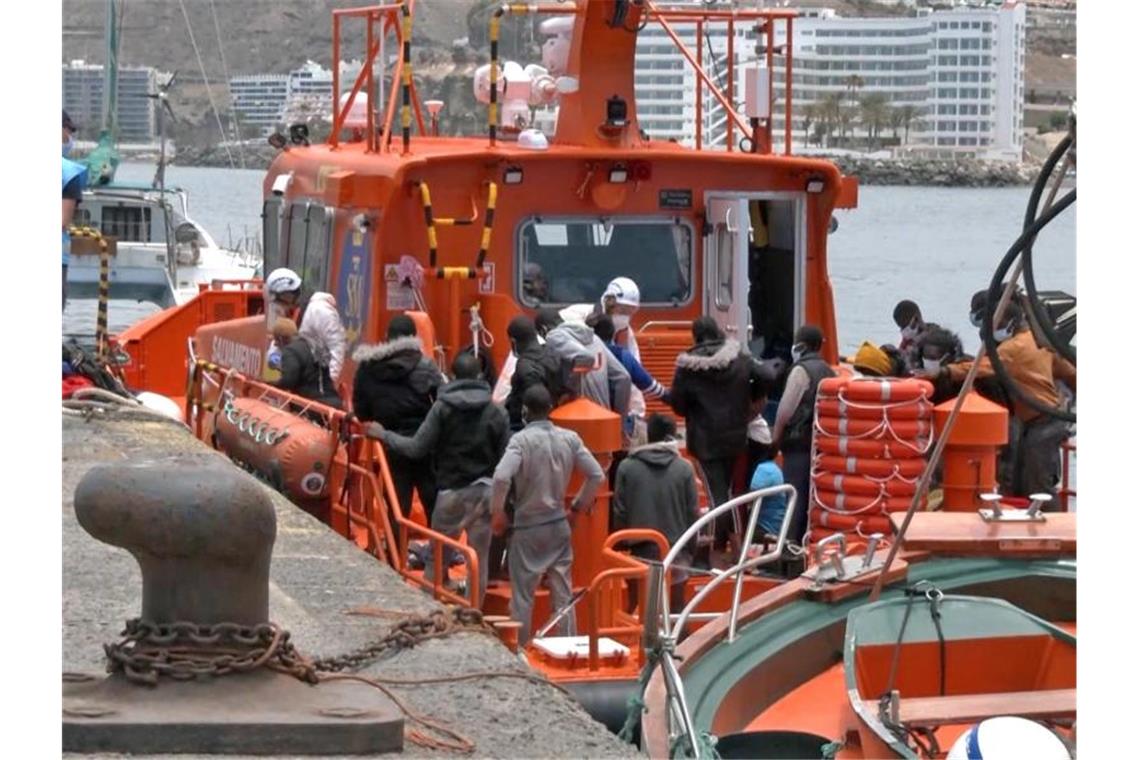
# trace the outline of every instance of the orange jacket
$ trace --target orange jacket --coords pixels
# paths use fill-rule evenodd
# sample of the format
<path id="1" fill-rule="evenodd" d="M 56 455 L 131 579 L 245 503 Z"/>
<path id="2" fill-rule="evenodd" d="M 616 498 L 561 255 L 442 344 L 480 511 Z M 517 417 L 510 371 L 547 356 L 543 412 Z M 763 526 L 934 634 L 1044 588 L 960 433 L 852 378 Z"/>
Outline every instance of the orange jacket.
<path id="1" fill-rule="evenodd" d="M 1064 381 L 1075 393 L 1076 389 L 1076 370 L 1074 365 L 1048 349 L 1039 347 L 1031 331 L 1026 328 L 1000 344 L 997 351 L 1007 372 L 1023 392 L 1045 405 L 1056 408 L 1060 402 L 1060 395 L 1055 384 L 1056 380 Z M 956 383 L 963 382 L 973 362 L 961 362 L 947 367 L 951 379 Z M 1038 411 L 1019 401 L 1014 400 L 1014 414 L 1023 421 L 1030 421 L 1041 415 Z M 988 357 L 983 354 L 978 359 L 979 365 L 977 379 L 993 377 L 995 373 Z"/>

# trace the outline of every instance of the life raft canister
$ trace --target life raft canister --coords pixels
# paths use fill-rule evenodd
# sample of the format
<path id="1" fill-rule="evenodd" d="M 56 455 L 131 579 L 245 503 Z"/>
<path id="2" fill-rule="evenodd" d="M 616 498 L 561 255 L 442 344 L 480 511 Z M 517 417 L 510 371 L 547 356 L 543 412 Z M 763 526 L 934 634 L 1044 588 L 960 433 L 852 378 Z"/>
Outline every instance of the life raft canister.
<path id="1" fill-rule="evenodd" d="M 215 435 L 219 447 L 234 459 L 249 466 L 292 500 L 304 507 L 325 497 L 328 471 L 335 449 L 335 437 L 330 431 L 288 411 L 256 399 L 234 398 L 224 403 L 217 416 Z"/>
<path id="2" fill-rule="evenodd" d="M 933 387 L 928 381 L 917 379 L 837 377 L 822 380 L 818 388 L 814 422 L 812 487 L 809 504 L 812 525 L 831 531 L 890 533 L 889 513 L 909 509 L 916 492 L 917 482 L 925 467 L 925 455 L 933 440 Z"/>

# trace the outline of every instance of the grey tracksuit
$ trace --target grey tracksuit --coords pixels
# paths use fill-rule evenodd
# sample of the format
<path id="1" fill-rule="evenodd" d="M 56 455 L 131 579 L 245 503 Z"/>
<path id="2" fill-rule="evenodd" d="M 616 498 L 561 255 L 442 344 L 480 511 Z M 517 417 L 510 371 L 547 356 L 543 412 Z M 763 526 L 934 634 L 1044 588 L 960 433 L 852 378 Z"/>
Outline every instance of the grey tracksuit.
<path id="1" fill-rule="evenodd" d="M 583 365 L 589 366 L 600 361 L 600 366 L 581 375 L 575 374 L 570 378 L 569 384 L 574 392 L 616 412 L 623 417 L 628 413 L 632 384 L 629 373 L 590 328 L 583 324 L 564 322 L 548 332 L 545 339 L 547 349 L 558 355 L 566 366 Z"/>
<path id="2" fill-rule="evenodd" d="M 492 494 L 492 513 L 503 512 L 507 494 L 514 482 L 515 509 L 509 557 L 509 568 L 512 591 L 511 616 L 521 623 L 519 642 L 524 645 L 530 638 L 534 595 L 542 575 L 547 575 L 552 597 L 552 608 L 557 610 L 569 603 L 572 594 L 570 572 L 572 558 L 571 533 L 564 506 L 566 492 L 572 473 L 576 469 L 584 475 L 585 481 L 571 504 L 571 510 L 579 511 L 590 505 L 605 476 L 603 470 L 575 432 L 554 426 L 549 420 L 533 421 L 512 437 L 494 474 Z M 574 635 L 573 615 L 568 615 L 560 624 L 562 635 Z"/>

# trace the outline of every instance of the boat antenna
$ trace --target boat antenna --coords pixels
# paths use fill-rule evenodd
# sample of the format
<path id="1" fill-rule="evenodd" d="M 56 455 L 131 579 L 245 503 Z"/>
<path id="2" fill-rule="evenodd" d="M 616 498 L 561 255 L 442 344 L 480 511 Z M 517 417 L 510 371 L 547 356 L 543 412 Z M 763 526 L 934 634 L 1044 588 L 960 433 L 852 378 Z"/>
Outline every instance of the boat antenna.
<path id="1" fill-rule="evenodd" d="M 177 76 L 177 72 L 173 72 L 165 82 L 157 86 L 157 93 L 147 93 L 146 97 L 157 100 L 157 116 L 160 141 L 160 153 L 155 175 L 151 187 L 158 188 L 160 192 L 164 192 L 164 186 L 166 162 L 166 147 L 167 137 L 165 116 L 169 115 L 171 122 L 176 122 L 177 118 L 169 102 L 168 91 L 173 84 Z"/>
<path id="2" fill-rule="evenodd" d="M 230 101 L 230 109 L 234 131 L 234 135 L 237 141 L 238 153 L 241 168 L 246 169 L 246 163 L 241 124 L 238 111 L 233 104 L 232 95 Z M 210 7 L 214 25 L 224 80 L 227 84 L 227 92 L 230 78 L 222 41 L 214 0 L 210 0 Z"/>
<path id="3" fill-rule="evenodd" d="M 228 144 L 227 138 L 213 95 L 200 51 L 195 39 L 192 27 L 184 0 L 179 0 L 181 11 L 187 26 L 189 37 L 196 56 L 210 106 L 215 118 L 222 140 L 222 145 L 225 151 L 231 168 L 237 168 Z"/>

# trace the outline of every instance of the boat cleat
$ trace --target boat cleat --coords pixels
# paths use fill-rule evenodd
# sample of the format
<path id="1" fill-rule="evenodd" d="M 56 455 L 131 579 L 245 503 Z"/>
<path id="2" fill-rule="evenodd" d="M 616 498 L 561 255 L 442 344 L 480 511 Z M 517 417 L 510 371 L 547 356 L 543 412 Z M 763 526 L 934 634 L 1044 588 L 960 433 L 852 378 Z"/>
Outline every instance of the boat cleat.
<path id="1" fill-rule="evenodd" d="M 813 566 L 802 574 L 802 577 L 812 581 L 812 588 L 819 591 L 824 585 L 852 581 L 881 570 L 886 558 L 876 556 L 876 550 L 883 537 L 882 533 L 875 533 L 868 537 L 866 550 L 862 556 L 846 556 L 846 536 L 842 533 L 836 533 L 821 541 L 815 546 Z"/>
<path id="2" fill-rule="evenodd" d="M 1028 509 L 1002 508 L 1001 503 L 1002 495 L 997 493 L 980 494 L 980 498 L 991 506 L 977 510 L 979 514 L 986 523 L 1046 523 L 1046 515 L 1041 512 L 1042 506 L 1053 498 L 1051 494 L 1045 493 L 1037 493 L 1030 495 L 1031 504 Z"/>

